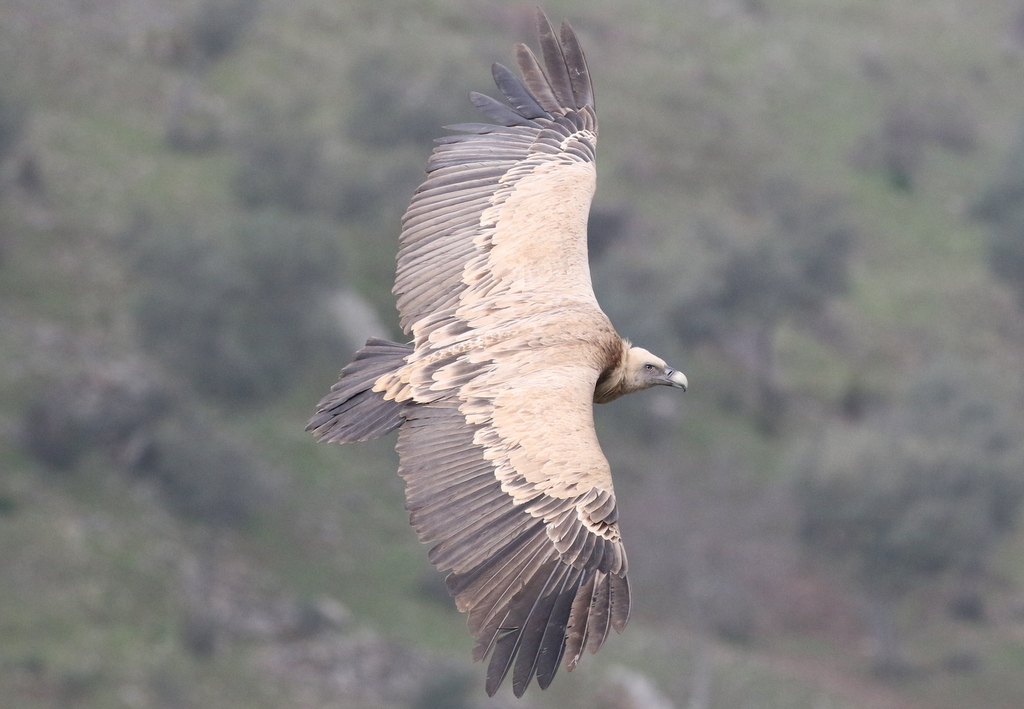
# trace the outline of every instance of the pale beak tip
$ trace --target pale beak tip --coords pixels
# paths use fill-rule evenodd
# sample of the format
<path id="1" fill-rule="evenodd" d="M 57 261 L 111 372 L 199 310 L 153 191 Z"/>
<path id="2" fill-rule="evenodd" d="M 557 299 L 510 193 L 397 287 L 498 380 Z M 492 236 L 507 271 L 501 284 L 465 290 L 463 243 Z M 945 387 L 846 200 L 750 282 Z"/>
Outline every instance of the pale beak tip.
<path id="1" fill-rule="evenodd" d="M 688 387 L 688 381 L 686 376 L 680 371 L 674 369 L 669 376 L 669 381 L 673 387 L 681 388 L 685 392 Z"/>

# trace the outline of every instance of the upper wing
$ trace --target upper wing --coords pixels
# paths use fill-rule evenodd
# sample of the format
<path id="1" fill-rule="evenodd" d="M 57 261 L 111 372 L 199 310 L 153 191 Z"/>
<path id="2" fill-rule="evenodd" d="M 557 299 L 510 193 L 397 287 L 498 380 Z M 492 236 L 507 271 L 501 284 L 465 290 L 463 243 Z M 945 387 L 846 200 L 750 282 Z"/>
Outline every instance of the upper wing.
<path id="1" fill-rule="evenodd" d="M 590 78 L 577 38 L 564 21 L 557 38 L 545 16 L 538 11 L 544 71 L 529 47 L 517 45 L 517 59 L 524 76 L 522 83 L 500 64 L 492 67 L 495 80 L 510 106 L 482 94 L 471 93 L 472 103 L 497 124 L 463 124 L 449 127 L 464 133 L 440 139 L 429 161 L 427 180 L 419 187 L 405 215 L 394 288 L 403 330 L 414 337 L 419 350 L 426 342 L 436 349 L 457 342 L 467 331 L 494 328 L 547 308 L 580 303 L 595 304 L 586 251 L 586 222 L 595 186 L 594 156 L 598 128 Z"/>
<path id="2" fill-rule="evenodd" d="M 492 695 L 511 669 L 514 693 L 519 697 L 535 675 L 542 689 L 549 685 L 564 655 L 568 669 L 575 667 L 585 647 L 596 653 L 612 626 L 621 632 L 630 612 L 627 561 L 621 541 L 609 467 L 595 435 L 592 410 L 594 386 L 601 368 L 589 359 L 586 345 L 535 332 L 531 341 L 505 341 L 488 350 L 452 355 L 433 373 L 434 388 L 441 388 L 446 396 L 412 407 L 400 431 L 398 446 L 411 520 L 422 541 L 435 544 L 429 558 L 438 568 L 453 570 L 446 581 L 459 609 L 469 613 L 469 629 L 477 639 L 475 660 L 491 653 L 485 689 Z"/>

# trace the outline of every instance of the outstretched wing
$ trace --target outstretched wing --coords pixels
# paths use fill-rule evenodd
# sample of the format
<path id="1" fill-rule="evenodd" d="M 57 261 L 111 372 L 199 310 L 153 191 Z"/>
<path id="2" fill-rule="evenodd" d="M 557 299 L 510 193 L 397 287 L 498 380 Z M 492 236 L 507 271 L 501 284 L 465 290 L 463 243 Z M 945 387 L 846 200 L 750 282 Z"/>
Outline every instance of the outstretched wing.
<path id="1" fill-rule="evenodd" d="M 600 369 L 589 358 L 589 345 L 564 340 L 561 333 L 544 328 L 520 340 L 509 340 L 487 350 L 453 356 L 433 374 L 431 386 L 446 396 L 410 407 L 397 442 L 411 520 L 422 541 L 434 544 L 429 557 L 438 568 L 453 570 L 446 581 L 459 609 L 468 612 L 470 632 L 477 638 L 474 659 L 490 655 L 485 689 L 493 695 L 511 669 L 514 694 L 520 696 L 535 675 L 541 688 L 547 688 L 564 656 L 567 669 L 575 667 L 585 647 L 596 653 L 612 627 L 621 632 L 630 613 L 627 562 L 621 539 L 609 467 L 596 438 L 593 420 L 593 392 Z"/>
<path id="2" fill-rule="evenodd" d="M 508 105 L 481 94 L 471 93 L 471 101 L 494 123 L 464 124 L 448 127 L 462 133 L 440 139 L 429 161 L 427 180 L 418 188 L 405 215 L 394 288 L 403 330 L 414 337 L 417 347 L 439 348 L 462 340 L 472 330 L 493 329 L 543 309 L 584 303 L 596 308 L 587 258 L 586 222 L 595 186 L 594 164 L 597 127 L 590 76 L 579 43 L 569 25 L 563 21 L 557 38 L 543 13 L 537 11 L 545 72 L 529 47 L 517 45 L 517 59 L 525 79 L 521 82 L 499 63 L 491 68 L 497 85 L 508 101 Z"/>

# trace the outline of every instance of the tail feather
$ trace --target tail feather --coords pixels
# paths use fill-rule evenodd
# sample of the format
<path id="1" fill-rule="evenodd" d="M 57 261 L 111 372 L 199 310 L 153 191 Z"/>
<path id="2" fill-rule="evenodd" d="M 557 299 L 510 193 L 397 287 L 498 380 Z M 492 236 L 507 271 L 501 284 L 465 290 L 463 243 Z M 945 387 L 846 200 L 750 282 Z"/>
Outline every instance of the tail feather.
<path id="1" fill-rule="evenodd" d="M 384 399 L 383 393 L 373 391 L 373 386 L 379 377 L 403 365 L 407 356 L 413 352 L 412 345 L 400 344 L 378 338 L 370 338 L 364 347 L 357 352 L 352 362 L 342 370 L 340 379 L 319 404 L 316 414 L 309 420 L 306 429 L 325 442 L 350 442 L 368 440 L 382 436 L 398 428 L 405 420 L 405 403 Z"/>

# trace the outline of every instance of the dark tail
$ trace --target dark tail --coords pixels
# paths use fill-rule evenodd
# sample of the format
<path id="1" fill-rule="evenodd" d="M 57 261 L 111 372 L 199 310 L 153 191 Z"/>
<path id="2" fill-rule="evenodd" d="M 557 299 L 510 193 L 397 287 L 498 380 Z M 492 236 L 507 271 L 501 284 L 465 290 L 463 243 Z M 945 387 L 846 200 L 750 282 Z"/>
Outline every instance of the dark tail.
<path id="1" fill-rule="evenodd" d="M 357 352 L 352 362 L 342 369 L 340 380 L 332 386 L 331 391 L 319 404 L 317 411 L 305 427 L 322 441 L 341 443 L 368 440 L 382 436 L 398 428 L 404 421 L 405 402 L 385 400 L 382 393 L 372 391 L 375 381 L 382 375 L 403 365 L 407 356 L 413 352 L 412 345 L 400 344 L 378 338 L 370 338 L 364 347 Z"/>

